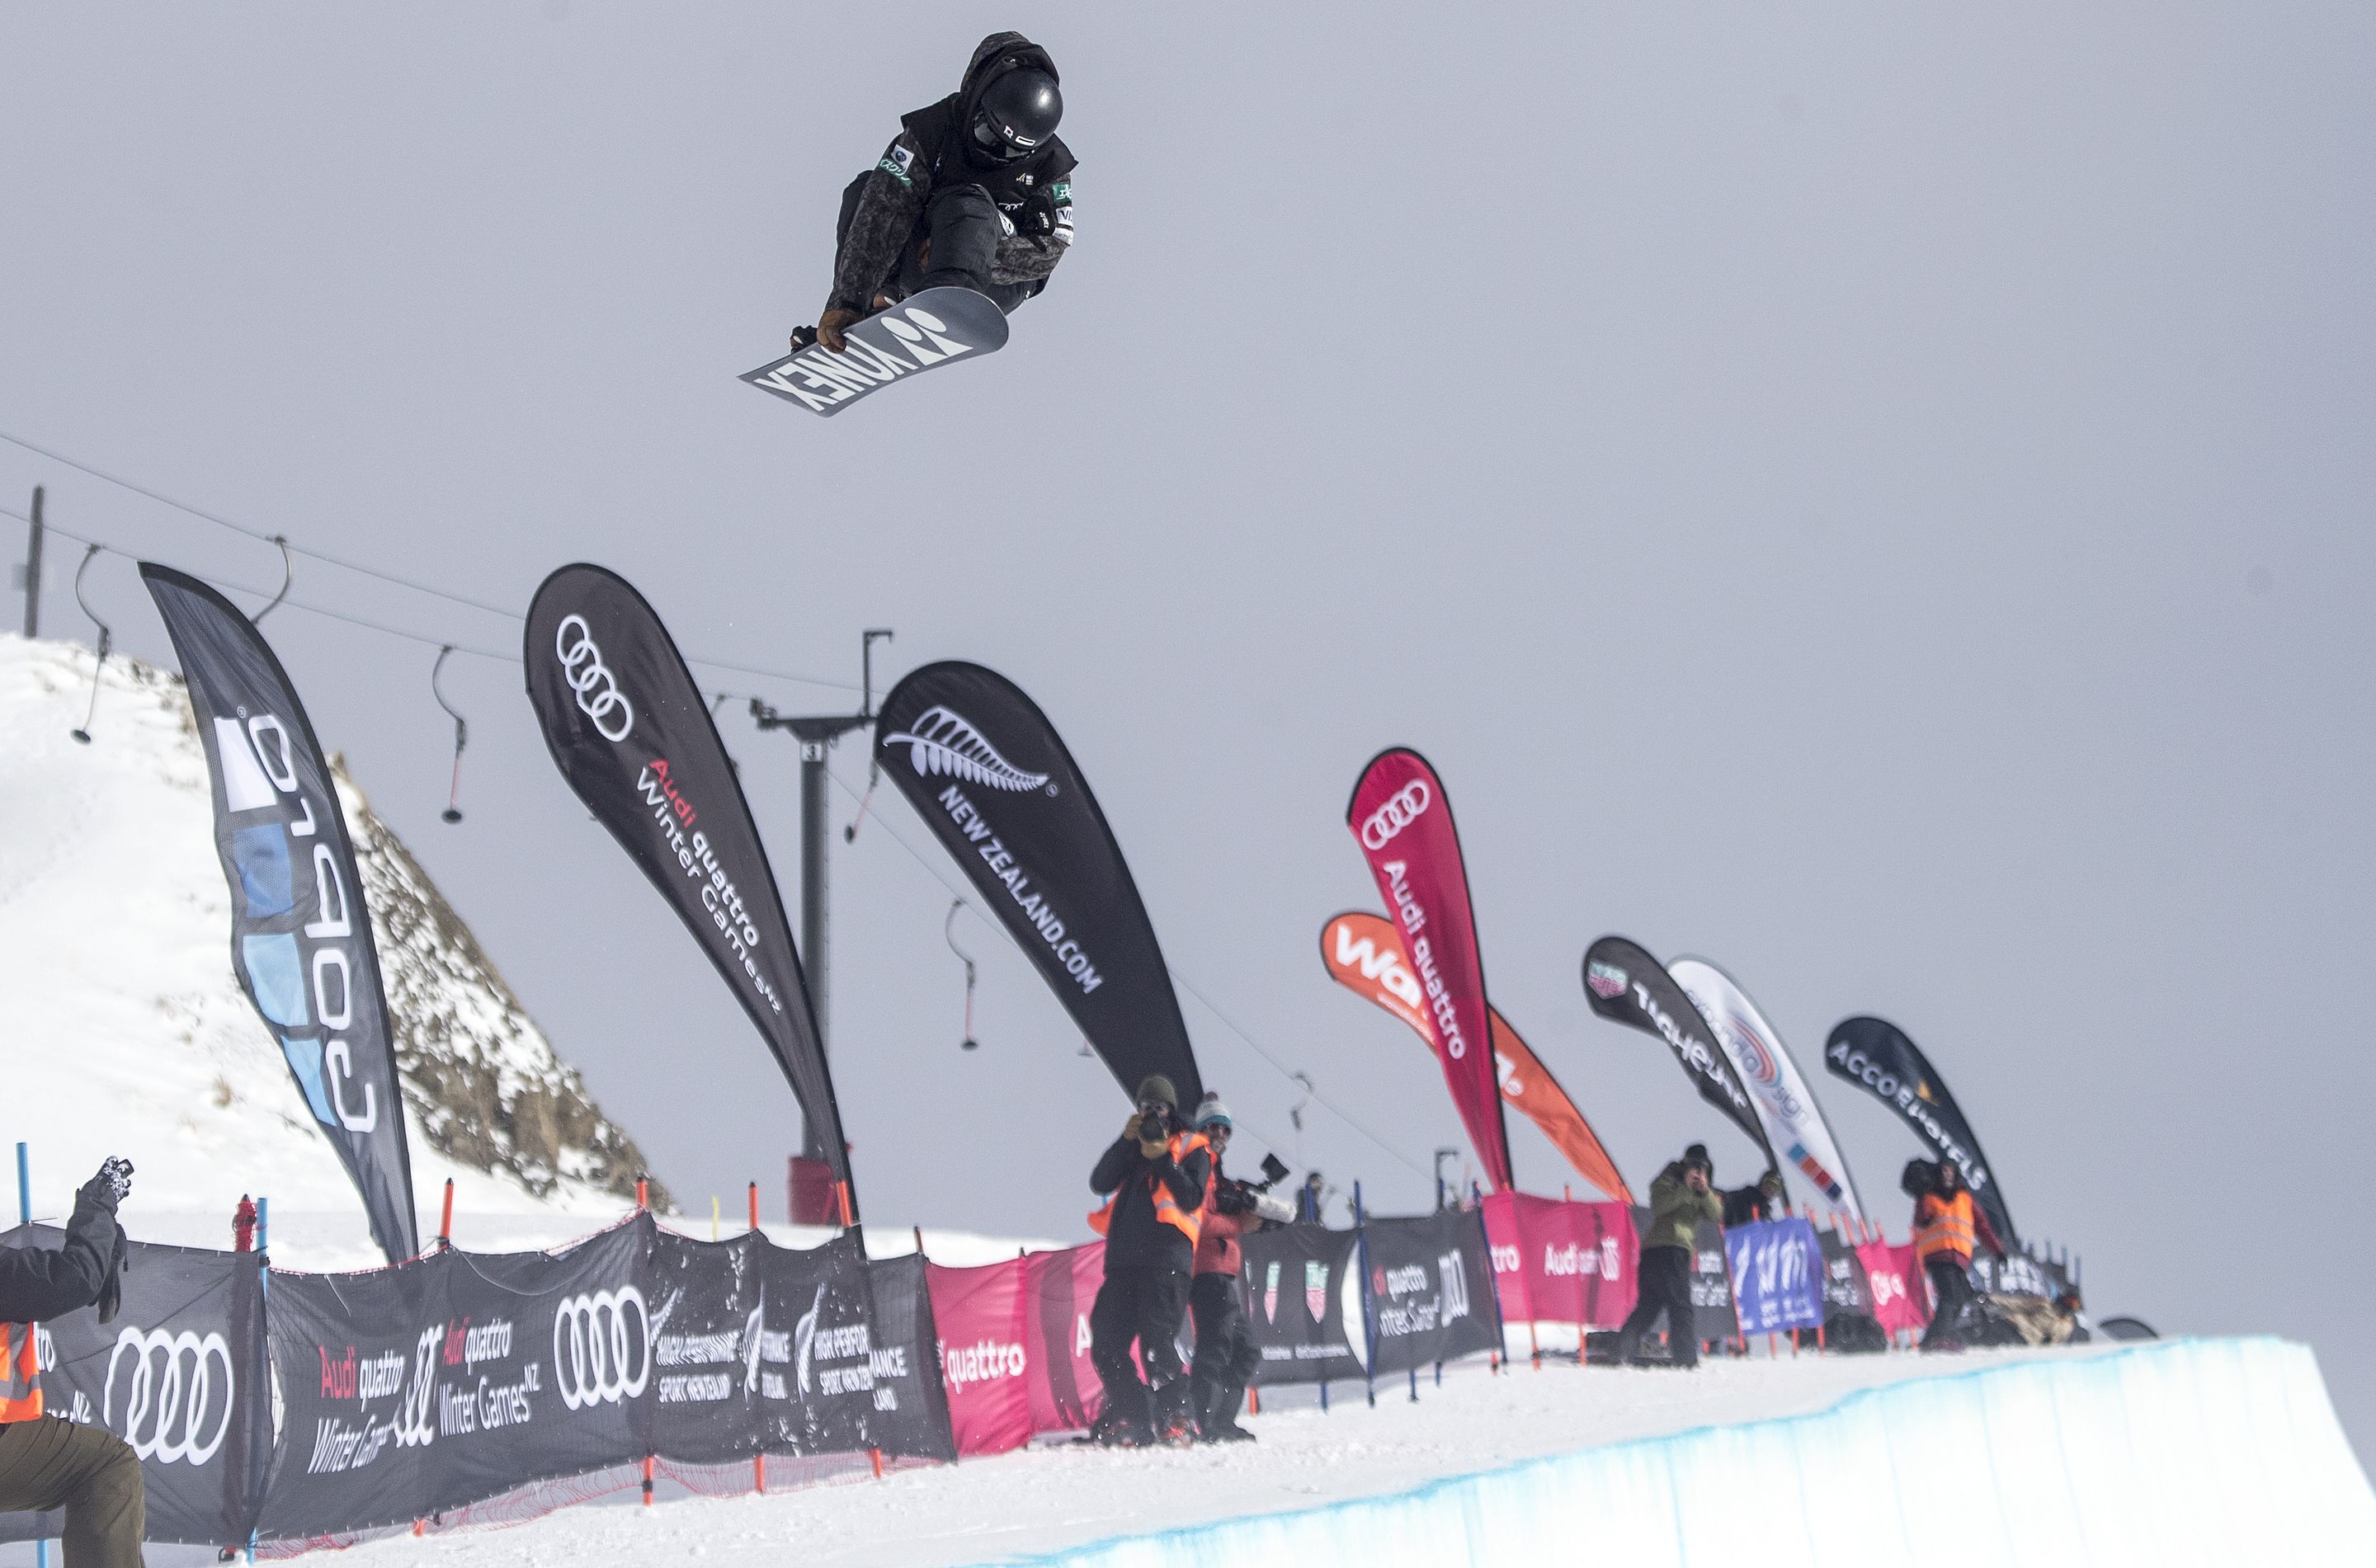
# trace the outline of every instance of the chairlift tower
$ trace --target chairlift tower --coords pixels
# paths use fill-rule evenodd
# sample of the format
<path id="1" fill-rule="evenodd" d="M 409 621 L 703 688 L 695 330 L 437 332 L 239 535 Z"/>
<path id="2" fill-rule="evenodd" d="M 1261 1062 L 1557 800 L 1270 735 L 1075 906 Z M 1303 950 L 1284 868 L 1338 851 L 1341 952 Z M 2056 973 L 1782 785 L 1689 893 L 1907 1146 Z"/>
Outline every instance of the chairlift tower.
<path id="1" fill-rule="evenodd" d="M 821 1048 L 830 1042 L 827 825 L 828 749 L 846 734 L 873 724 L 871 662 L 873 642 L 894 638 L 891 629 L 866 629 L 861 636 L 861 707 L 855 715 L 785 716 L 755 697 L 751 700 L 750 712 L 759 731 L 790 731 L 800 743 L 801 856 L 801 959 L 812 997 Z M 814 1146 L 814 1134 L 803 1132 L 803 1158 L 820 1159 L 825 1152 Z"/>

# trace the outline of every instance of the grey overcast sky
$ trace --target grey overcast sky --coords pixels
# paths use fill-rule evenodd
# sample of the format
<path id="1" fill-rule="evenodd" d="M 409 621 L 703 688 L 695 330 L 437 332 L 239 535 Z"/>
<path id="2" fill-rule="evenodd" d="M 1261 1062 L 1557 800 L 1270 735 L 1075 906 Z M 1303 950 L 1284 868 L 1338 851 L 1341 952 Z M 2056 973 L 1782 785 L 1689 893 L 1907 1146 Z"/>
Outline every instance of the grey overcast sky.
<path id="1" fill-rule="evenodd" d="M 1397 1210 L 1426 1203 L 1428 1151 L 1461 1138 L 1434 1068 L 1402 1027 L 1329 983 L 1313 951 L 1323 917 L 1375 899 L 1340 812 L 1360 763 L 1395 742 L 1431 755 L 1460 814 L 1492 991 L 1639 1181 L 1696 1137 L 1740 1181 L 1751 1156 L 1650 1040 L 1588 1016 L 1577 956 L 1605 931 L 1727 966 L 1791 1040 L 1893 1231 L 1910 1134 L 1815 1064 L 1837 1018 L 1881 1012 L 1929 1049 L 1978 1127 L 2025 1230 L 2081 1251 L 2093 1305 L 2181 1331 L 2275 1330 L 2313 1341 L 2363 1453 L 2376 1448 L 2366 1185 L 2371 649 L 2376 10 L 2362 4 L 1467 7 L 612 5 L 132 6 L 18 2 L 0 11 L 0 427 L 270 533 L 517 610 L 552 565 L 588 557 L 632 577 L 697 654 L 854 683 L 861 628 L 897 627 L 886 670 L 962 656 L 1007 672 L 1060 724 L 1118 831 L 1175 968 L 1203 1063 L 1256 1134 Z M 326 738 L 422 858 L 556 1041 L 687 1202 L 780 1180 L 795 1103 L 694 944 L 563 787 L 534 731 L 514 663 L 457 658 L 448 683 L 472 722 L 461 826 L 442 826 L 449 733 L 427 684 L 434 647 L 285 610 L 268 624 Z M 836 1077 L 873 1218 L 1081 1236 L 1087 1167 L 1123 1106 L 1017 952 L 970 916 L 981 1051 L 960 1054 L 961 973 L 941 933 L 956 873 L 887 790 L 854 845 L 834 847 Z M 1082 238 L 1004 351 L 821 422 L 738 384 L 823 298 L 838 191 L 997 27 L 1044 41 L 1063 68 Z M 232 583 L 277 583 L 276 552 L 18 449 L 0 446 L 0 503 L 47 483 L 55 522 Z M 517 622 L 302 562 L 295 596 L 442 640 L 512 650 Z M 788 889 L 798 874 L 792 745 L 725 725 Z M 168 654 L 128 564 L 103 560 L 90 592 L 134 653 Z M 852 707 L 854 691 L 699 669 L 704 683 L 812 710 Z M 1521 1182 L 1556 1192 L 1557 1156 L 1515 1128 Z M 55 553 L 45 624 L 87 637 Z M 1277 1063 L 1320 1086 L 1298 1145 Z"/>

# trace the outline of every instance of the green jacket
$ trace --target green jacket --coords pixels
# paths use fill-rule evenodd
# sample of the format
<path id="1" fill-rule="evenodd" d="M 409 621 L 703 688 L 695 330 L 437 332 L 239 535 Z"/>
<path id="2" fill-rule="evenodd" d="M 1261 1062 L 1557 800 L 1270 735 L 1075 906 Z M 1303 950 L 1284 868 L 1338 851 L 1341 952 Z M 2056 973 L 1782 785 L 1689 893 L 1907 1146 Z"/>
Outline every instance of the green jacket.
<path id="1" fill-rule="evenodd" d="M 1694 1193 L 1685 1185 L 1683 1168 L 1680 1161 L 1668 1164 L 1654 1180 L 1650 1191 L 1651 1224 L 1640 1240 L 1643 1249 L 1667 1247 L 1689 1250 L 1695 1245 L 1697 1227 L 1703 1221 L 1721 1222 L 1723 1202 L 1712 1186 L 1706 1194 Z"/>

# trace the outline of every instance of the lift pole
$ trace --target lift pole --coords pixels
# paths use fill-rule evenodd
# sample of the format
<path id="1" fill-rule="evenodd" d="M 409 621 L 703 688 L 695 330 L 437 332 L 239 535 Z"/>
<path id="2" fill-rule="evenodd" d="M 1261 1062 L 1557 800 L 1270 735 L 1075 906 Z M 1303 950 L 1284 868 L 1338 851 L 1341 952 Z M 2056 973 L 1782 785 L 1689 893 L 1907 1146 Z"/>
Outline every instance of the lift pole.
<path id="1" fill-rule="evenodd" d="M 871 664 L 872 645 L 876 639 L 891 640 L 891 629 L 867 629 L 861 637 L 862 695 L 861 710 L 854 715 L 786 716 L 756 698 L 751 699 L 751 714 L 759 731 L 790 731 L 801 745 L 801 958 L 814 1005 L 821 1046 L 829 1044 L 829 872 L 826 825 L 827 753 L 841 736 L 873 724 Z M 824 1151 L 812 1146 L 814 1134 L 804 1134 L 804 1157 L 821 1158 Z"/>

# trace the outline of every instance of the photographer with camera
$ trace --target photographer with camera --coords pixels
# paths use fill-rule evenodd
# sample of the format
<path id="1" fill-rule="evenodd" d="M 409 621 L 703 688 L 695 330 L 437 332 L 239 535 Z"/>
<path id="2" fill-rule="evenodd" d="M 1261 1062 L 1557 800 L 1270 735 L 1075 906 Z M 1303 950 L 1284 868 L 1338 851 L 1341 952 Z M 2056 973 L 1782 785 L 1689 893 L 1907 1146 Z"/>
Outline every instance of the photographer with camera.
<path id="1" fill-rule="evenodd" d="M 1170 1080 L 1154 1074 L 1142 1082 L 1122 1135 L 1102 1154 L 1090 1177 L 1091 1189 L 1108 1199 L 1088 1222 L 1105 1240 L 1104 1277 L 1090 1313 L 1091 1361 L 1104 1387 L 1104 1405 L 1090 1431 L 1093 1440 L 1120 1446 L 1191 1441 L 1194 1431 L 1186 1378 L 1175 1342 L 1186 1305 L 1189 1279 L 1214 1162 L 1206 1137 L 1182 1125 Z M 1130 1352 L 1135 1340 L 1147 1376 L 1143 1382 Z"/>
<path id="2" fill-rule="evenodd" d="M 120 1277 L 127 1245 L 114 1213 L 130 1188 L 133 1167 L 128 1160 L 112 1157 L 78 1192 L 59 1249 L 0 1248 L 0 1512 L 65 1510 L 62 1547 L 68 1568 L 140 1568 L 146 1500 L 139 1460 L 128 1444 L 102 1428 L 66 1419 L 47 1420 L 40 1380 L 37 1324 L 96 1304 L 101 1324 L 113 1320 L 122 1300 Z"/>
<path id="3" fill-rule="evenodd" d="M 1194 1126 L 1212 1147 L 1214 1175 L 1195 1253 L 1189 1301 L 1196 1331 L 1190 1388 L 1198 1433 L 1207 1442 L 1252 1441 L 1254 1435 L 1237 1424 L 1236 1414 L 1259 1360 L 1241 1300 L 1239 1276 L 1242 1265 L 1239 1238 L 1270 1222 L 1287 1222 L 1294 1217 L 1293 1206 L 1269 1190 L 1290 1172 L 1276 1155 L 1265 1156 L 1263 1182 L 1249 1182 L 1224 1175 L 1220 1165 L 1233 1133 L 1233 1119 L 1217 1093 L 1208 1092 L 1196 1111 Z"/>
<path id="4" fill-rule="evenodd" d="M 1724 1201 L 1712 1187 L 1712 1165 L 1705 1145 L 1695 1144 L 1658 1173 L 1651 1186 L 1651 1225 L 1641 1240 L 1637 1271 L 1638 1302 L 1618 1333 L 1615 1352 L 1621 1365 L 1631 1361 L 1640 1340 L 1665 1313 L 1669 1326 L 1669 1366 L 1695 1368 L 1700 1348 L 1690 1290 L 1697 1229 L 1701 1222 L 1721 1220 Z"/>

